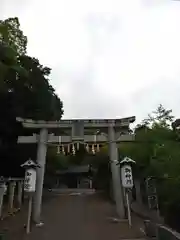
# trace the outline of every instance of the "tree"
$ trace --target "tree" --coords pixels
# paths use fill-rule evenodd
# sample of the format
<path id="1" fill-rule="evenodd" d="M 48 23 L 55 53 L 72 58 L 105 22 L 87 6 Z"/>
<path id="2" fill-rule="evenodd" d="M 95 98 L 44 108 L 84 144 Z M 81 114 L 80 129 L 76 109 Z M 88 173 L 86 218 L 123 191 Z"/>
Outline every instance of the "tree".
<path id="1" fill-rule="evenodd" d="M 63 106 L 62 102 L 56 94 L 54 89 L 49 83 L 50 68 L 42 66 L 37 59 L 26 56 L 22 56 L 19 58 L 20 66 L 28 72 L 28 76 L 20 75 L 19 78 L 20 81 L 16 81 L 11 82 L 12 84 L 11 88 L 14 94 L 16 108 L 18 113 L 15 115 L 25 118 L 39 119 L 46 120 L 60 120 L 62 116 L 63 112 Z M 17 106 L 19 106 L 19 109 L 17 109 Z M 21 103 L 25 103 L 22 105 Z"/>
<path id="2" fill-rule="evenodd" d="M 25 55 L 26 51 L 27 43 L 27 39 L 24 35 L 20 28 L 18 18 L 10 18 L 0 22 L 0 69 L 4 70 L 1 76 L 0 81 L 0 92 L 7 96 L 11 95 L 12 105 L 13 110 L 15 111 L 15 115 L 26 118 L 31 118 L 49 120 L 59 120 L 63 114 L 62 105 L 61 101 L 55 92 L 54 88 L 49 84 L 49 77 L 51 70 L 50 68 L 42 66 L 37 59 Z"/>
<path id="3" fill-rule="evenodd" d="M 16 117 L 46 120 L 60 120 L 63 113 L 63 104 L 55 92 L 54 88 L 49 84 L 50 68 L 41 65 L 37 59 L 26 55 L 27 40 L 20 28 L 19 22 L 17 18 L 10 18 L 0 22 L 0 101 L 1 114 L 0 125 L 0 157 L 2 165 L 1 168 L 1 174 L 7 174 L 12 176 L 11 170 L 6 171 L 10 162 L 13 165 L 12 170 L 15 166 L 19 166 L 21 162 L 28 159 L 23 159 L 22 154 L 18 155 L 17 149 L 17 137 L 25 132 L 20 125 L 16 122 Z"/>
<path id="4" fill-rule="evenodd" d="M 7 46 L 12 48 L 18 55 L 22 55 L 26 54 L 27 42 L 27 38 L 23 33 L 23 32 L 20 28 L 20 24 L 18 18 L 16 17 L 12 18 L 9 18 L 5 20 L 0 20 L 0 43 Z"/>
<path id="5" fill-rule="evenodd" d="M 135 142 L 130 144 L 125 144 L 121 146 L 121 154 L 128 156 L 135 160 L 137 164 L 136 171 L 137 169 L 136 175 L 140 178 L 145 178 L 149 176 L 154 176 L 157 181 L 158 195 L 159 199 L 160 209 L 166 220 L 168 224 L 169 223 L 173 226 L 178 227 L 175 224 L 177 221 L 172 222 L 172 218 L 175 219 L 180 213 L 180 209 L 179 205 L 180 199 L 180 194 L 178 190 L 180 186 L 180 167 L 179 158 L 180 160 L 179 142 L 176 131 L 171 128 L 172 122 L 174 118 L 172 115 L 172 110 L 166 110 L 161 104 L 151 115 L 150 113 L 147 119 L 146 119 L 140 124 L 135 128 Z"/>
<path id="6" fill-rule="evenodd" d="M 46 173 L 48 174 L 55 175 L 57 170 L 60 170 L 68 168 L 69 163 L 68 158 L 69 157 L 62 154 L 63 153 L 59 154 L 58 155 L 57 151 L 56 147 L 52 147 L 54 146 L 50 147 L 49 147 L 47 152 L 47 156 L 46 169 L 47 170 Z"/>
<path id="7" fill-rule="evenodd" d="M 174 116 L 171 115 L 172 111 L 173 110 L 168 110 L 163 107 L 162 104 L 160 104 L 155 111 L 152 112 L 152 114 L 149 114 L 147 119 L 143 120 L 143 121 L 142 125 L 155 127 L 157 125 L 158 127 L 162 126 L 160 127 L 170 127 L 172 122 L 173 122 Z"/>

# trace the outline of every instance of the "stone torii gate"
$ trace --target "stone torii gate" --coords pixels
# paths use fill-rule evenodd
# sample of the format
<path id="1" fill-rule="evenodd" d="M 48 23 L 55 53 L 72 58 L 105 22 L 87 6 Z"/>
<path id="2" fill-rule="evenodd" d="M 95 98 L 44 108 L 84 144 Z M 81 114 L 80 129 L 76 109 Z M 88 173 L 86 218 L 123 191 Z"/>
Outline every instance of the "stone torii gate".
<path id="1" fill-rule="evenodd" d="M 38 129 L 39 134 L 34 134 L 31 136 L 18 136 L 18 143 L 25 144 L 34 143 L 38 143 L 37 158 L 37 162 L 40 166 L 37 171 L 36 192 L 34 198 L 33 219 L 36 223 L 40 223 L 41 209 L 42 197 L 45 167 L 46 159 L 47 145 L 55 143 L 60 144 L 76 143 L 77 142 L 87 144 L 99 144 L 108 143 L 109 147 L 109 155 L 111 166 L 113 189 L 116 205 L 116 209 L 119 216 L 122 220 L 125 216 L 125 211 L 124 206 L 123 193 L 120 178 L 120 172 L 118 162 L 118 152 L 117 143 L 124 142 L 133 141 L 134 137 L 129 130 L 129 125 L 135 121 L 135 117 L 128 117 L 130 118 L 114 119 L 75 119 L 71 120 L 49 121 L 35 121 L 21 118 L 17 118 L 17 121 L 22 123 L 23 127 L 31 129 L 37 132 Z"/>

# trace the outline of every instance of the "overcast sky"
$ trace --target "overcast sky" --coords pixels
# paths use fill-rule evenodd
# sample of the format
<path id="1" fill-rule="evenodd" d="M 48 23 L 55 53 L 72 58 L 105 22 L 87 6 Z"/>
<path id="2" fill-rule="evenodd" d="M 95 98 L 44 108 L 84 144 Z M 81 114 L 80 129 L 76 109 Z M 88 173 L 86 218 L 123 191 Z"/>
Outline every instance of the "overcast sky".
<path id="1" fill-rule="evenodd" d="M 172 109 L 175 116 L 180 118 L 180 1 L 162 0 L 58 0 L 0 0 L 0 17 L 4 18 L 17 16 L 20 20 L 21 27 L 28 38 L 28 54 L 37 57 L 42 64 L 52 67 L 51 82 L 64 104 L 64 118 L 108 118 L 137 116 L 137 121 L 141 120 L 161 103 L 166 107 Z"/>

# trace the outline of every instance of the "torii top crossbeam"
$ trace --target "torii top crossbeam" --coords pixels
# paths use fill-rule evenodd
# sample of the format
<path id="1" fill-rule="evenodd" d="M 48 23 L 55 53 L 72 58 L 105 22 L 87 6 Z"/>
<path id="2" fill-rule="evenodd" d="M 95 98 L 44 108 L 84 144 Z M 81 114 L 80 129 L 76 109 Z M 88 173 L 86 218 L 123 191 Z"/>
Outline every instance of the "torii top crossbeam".
<path id="1" fill-rule="evenodd" d="M 133 115 L 132 117 L 116 119 L 70 119 L 72 120 L 67 119 L 58 121 L 51 121 L 37 120 L 37 121 L 29 119 L 16 118 L 18 122 L 21 122 L 25 128 L 35 128 L 33 129 L 40 128 L 50 128 L 48 129 L 57 128 L 70 128 L 73 124 L 77 123 L 81 123 L 82 124 L 84 128 L 105 128 L 109 126 L 109 124 L 112 124 L 114 128 L 115 127 L 129 127 L 129 124 L 134 122 L 135 121 L 135 117 Z"/>
<path id="2" fill-rule="evenodd" d="M 107 133 L 109 126 L 113 127 L 116 133 L 116 137 L 117 141 L 131 141 L 133 138 L 133 136 L 129 134 L 129 125 L 135 121 L 135 117 L 128 117 L 130 118 L 112 119 L 74 119 L 68 120 L 52 121 L 48 121 L 36 120 L 38 121 L 27 119 L 17 118 L 17 121 L 22 123 L 23 127 L 36 130 L 39 129 L 47 129 L 52 133 L 56 132 L 61 131 L 61 136 L 48 135 L 48 142 L 54 143 L 60 141 L 63 143 L 69 143 L 67 142 L 82 140 L 86 142 L 95 142 L 93 141 L 102 142 L 106 142 L 108 137 L 101 135 L 97 135 L 103 133 Z M 34 143 L 38 141 L 38 137 L 34 135 L 30 137 L 24 136 L 19 137 L 18 142 L 21 143 Z"/>

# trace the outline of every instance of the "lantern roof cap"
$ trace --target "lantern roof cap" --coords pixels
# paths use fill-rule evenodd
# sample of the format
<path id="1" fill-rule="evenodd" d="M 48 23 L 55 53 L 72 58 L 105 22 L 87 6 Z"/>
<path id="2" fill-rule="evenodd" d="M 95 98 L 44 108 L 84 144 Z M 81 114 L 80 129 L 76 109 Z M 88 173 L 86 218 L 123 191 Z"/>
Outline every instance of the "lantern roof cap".
<path id="1" fill-rule="evenodd" d="M 36 168 L 41 166 L 32 160 L 30 159 L 28 160 L 23 164 L 22 163 L 21 167 L 26 168 Z"/>
<path id="2" fill-rule="evenodd" d="M 120 161 L 120 164 L 125 164 L 126 163 L 128 164 L 133 163 L 137 163 L 135 161 L 128 157 L 125 157 L 124 159 Z"/>

